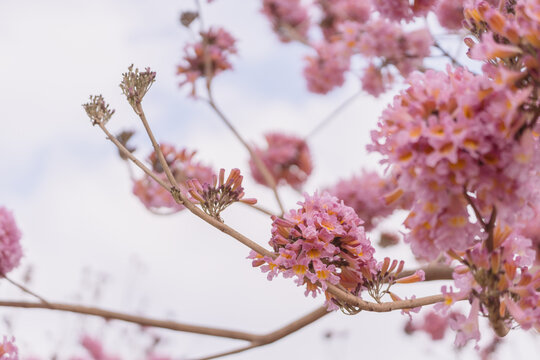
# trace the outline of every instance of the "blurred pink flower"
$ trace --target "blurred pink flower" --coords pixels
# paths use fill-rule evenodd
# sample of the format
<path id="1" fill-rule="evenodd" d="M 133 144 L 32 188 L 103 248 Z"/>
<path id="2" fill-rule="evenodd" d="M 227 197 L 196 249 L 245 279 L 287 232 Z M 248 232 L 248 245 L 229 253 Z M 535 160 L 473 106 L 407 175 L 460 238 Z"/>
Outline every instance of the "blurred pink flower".
<path id="1" fill-rule="evenodd" d="M 15 222 L 15 220 L 11 212 L 4 207 L 0 206 L 0 273 L 5 275 L 18 266 L 23 255 L 21 245 L 20 246 L 21 233 Z"/>

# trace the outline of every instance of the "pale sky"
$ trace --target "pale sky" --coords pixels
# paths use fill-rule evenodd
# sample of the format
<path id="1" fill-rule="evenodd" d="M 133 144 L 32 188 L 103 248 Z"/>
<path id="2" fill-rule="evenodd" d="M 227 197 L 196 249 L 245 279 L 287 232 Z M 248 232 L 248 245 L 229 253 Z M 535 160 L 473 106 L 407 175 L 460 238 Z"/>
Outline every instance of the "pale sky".
<path id="1" fill-rule="evenodd" d="M 182 322 L 264 333 L 271 331 L 321 306 L 323 299 L 307 299 L 289 278 L 270 281 L 246 259 L 248 249 L 184 211 L 168 218 L 149 214 L 131 193 L 131 183 L 126 167 L 99 129 L 92 127 L 81 106 L 91 94 L 102 94 L 117 112 L 109 124 L 113 132 L 127 127 L 140 130 L 135 140 L 144 158 L 151 147 L 134 115 L 118 88 L 121 75 L 131 63 L 157 71 L 157 81 L 143 103 L 157 139 L 198 150 L 198 158 L 216 169 L 238 167 L 246 174 L 246 195 L 257 198 L 262 206 L 277 209 L 271 192 L 249 180 L 246 152 L 206 105 L 187 98 L 188 89 L 178 90 L 175 68 L 190 34 L 177 23 L 181 10 L 193 8 L 191 0 L 168 1 L 66 1 L 0 1 L 0 80 L 0 118 L 0 203 L 13 211 L 23 234 L 24 260 L 12 277 L 20 280 L 29 265 L 34 269 L 30 287 L 50 301 L 77 303 Z M 351 76 L 345 87 L 325 97 L 308 94 L 301 72 L 305 47 L 279 44 L 259 10 L 259 1 L 219 0 L 205 9 L 205 24 L 224 25 L 238 40 L 239 55 L 232 60 L 236 71 L 218 76 L 214 87 L 217 101 L 248 140 L 259 143 L 265 131 L 278 130 L 305 135 L 341 102 L 356 92 L 358 84 Z M 272 345 L 229 357 L 233 359 L 416 359 L 475 359 L 470 346 L 458 355 L 452 349 L 453 334 L 436 344 L 421 333 L 409 338 L 402 331 L 406 318 L 397 313 L 347 316 L 337 312 Z M 22 356 L 38 355 L 45 359 L 58 349 L 62 359 L 82 352 L 76 341 L 83 332 L 101 338 L 108 349 L 129 359 L 141 358 L 143 346 L 137 326 L 76 315 L 39 310 L 14 310 L 0 307 L 0 317 L 10 319 L 11 327 L 0 321 L 0 334 L 15 335 Z M 378 100 L 362 96 L 330 125 L 310 140 L 316 170 L 305 188 L 310 192 L 367 167 L 376 169 L 377 159 L 363 150 L 380 112 L 393 96 L 389 94 Z M 149 329 L 165 339 L 156 350 L 177 359 L 208 355 L 242 346 L 243 342 L 163 330 Z M 265 246 L 270 236 L 270 219 L 239 204 L 223 214 L 226 222 Z M 517 330 L 500 350 L 500 358 L 526 359 L 540 350 L 539 339 Z M 404 296 L 436 294 L 443 282 L 399 289 Z M 1 299 L 30 299 L 2 281 L 0 295 Z M 413 258 L 404 246 L 378 255 L 381 259 L 388 254 L 405 259 L 414 267 Z M 294 191 L 282 190 L 287 208 L 293 208 L 300 197 Z M 95 299 L 93 291 L 102 278 L 101 295 Z M 339 334 L 329 341 L 323 336 L 328 330 Z M 491 340 L 490 332 L 485 332 L 484 341 Z"/>

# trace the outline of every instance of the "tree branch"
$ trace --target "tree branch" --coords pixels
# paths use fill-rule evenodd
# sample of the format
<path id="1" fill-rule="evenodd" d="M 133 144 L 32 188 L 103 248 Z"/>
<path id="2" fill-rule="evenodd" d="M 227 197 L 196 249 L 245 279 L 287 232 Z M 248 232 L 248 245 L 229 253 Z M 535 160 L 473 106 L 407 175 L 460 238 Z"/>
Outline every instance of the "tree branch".
<path id="1" fill-rule="evenodd" d="M 198 359 L 199 360 L 209 360 L 234 354 L 258 347 L 270 344 L 279 340 L 291 334 L 316 321 L 328 314 L 328 310 L 324 307 L 320 307 L 314 311 L 279 329 L 265 335 L 260 336 L 258 340 L 253 342 L 249 345 L 232 350 Z"/>
<path id="2" fill-rule="evenodd" d="M 249 341 L 253 342 L 258 340 L 260 336 L 250 333 L 224 329 L 199 326 L 164 320 L 160 320 L 117 312 L 106 310 L 100 308 L 78 305 L 59 303 L 49 303 L 47 304 L 34 302 L 16 301 L 8 301 L 0 300 L 0 306 L 7 307 L 34 309 L 47 309 L 101 317 L 105 319 L 113 319 L 137 324 L 143 326 L 147 326 L 167 329 L 177 331 L 220 337 Z"/>

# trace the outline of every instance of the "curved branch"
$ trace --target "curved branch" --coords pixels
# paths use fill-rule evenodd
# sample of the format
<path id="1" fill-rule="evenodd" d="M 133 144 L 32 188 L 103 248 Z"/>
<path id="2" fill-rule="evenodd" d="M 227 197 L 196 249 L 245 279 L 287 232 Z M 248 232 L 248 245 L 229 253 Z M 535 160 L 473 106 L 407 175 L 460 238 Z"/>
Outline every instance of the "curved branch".
<path id="1" fill-rule="evenodd" d="M 220 337 L 242 340 L 253 342 L 259 340 L 260 336 L 250 333 L 224 329 L 199 326 L 165 320 L 161 320 L 106 310 L 100 308 L 78 305 L 58 303 L 53 303 L 49 302 L 48 304 L 34 302 L 16 301 L 6 301 L 0 300 L 0 306 L 7 307 L 34 309 L 45 309 L 54 310 L 101 317 L 105 319 L 113 319 L 137 324 L 143 326 L 147 326 L 167 329 L 177 331 Z"/>

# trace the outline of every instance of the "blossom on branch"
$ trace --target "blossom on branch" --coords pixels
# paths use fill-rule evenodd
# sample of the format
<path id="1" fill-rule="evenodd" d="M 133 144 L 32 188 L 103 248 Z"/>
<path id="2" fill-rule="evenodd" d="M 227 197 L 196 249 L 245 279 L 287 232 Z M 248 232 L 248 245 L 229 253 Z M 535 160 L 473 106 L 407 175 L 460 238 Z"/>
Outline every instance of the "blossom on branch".
<path id="1" fill-rule="evenodd" d="M 192 85 L 192 95 L 196 94 L 195 84 L 198 79 L 205 78 L 209 82 L 217 75 L 223 71 L 232 69 L 232 65 L 229 60 L 229 55 L 238 53 L 235 45 L 236 41 L 231 34 L 222 28 L 210 28 L 208 31 L 200 33 L 201 39 L 195 43 L 187 44 L 184 48 L 184 55 L 182 63 L 177 66 L 177 75 L 181 77 L 180 87 L 188 83 Z"/>
<path id="2" fill-rule="evenodd" d="M 160 148 L 171 171 L 180 186 L 180 190 L 188 197 L 186 181 L 196 179 L 202 183 L 211 183 L 214 173 L 212 169 L 194 160 L 195 151 L 191 152 L 185 149 L 177 150 L 174 146 L 167 144 L 161 144 Z M 134 181 L 133 192 L 147 209 L 155 211 L 161 208 L 167 208 L 175 212 L 185 209 L 183 205 L 177 203 L 170 193 L 149 176 L 145 174 L 142 178 Z M 150 164 L 153 171 L 166 182 L 168 181 L 163 168 L 155 152 L 152 152 L 147 159 Z"/>
<path id="3" fill-rule="evenodd" d="M 219 181 L 217 176 L 213 174 L 213 179 L 212 183 L 202 183 L 196 178 L 187 181 L 188 191 L 195 203 L 198 203 L 207 214 L 221 221 L 220 213 L 233 203 L 238 201 L 253 205 L 258 201 L 252 198 L 244 198 L 244 190 L 242 186 L 241 187 L 243 178 L 240 174 L 240 169 L 233 169 L 225 181 L 225 170 L 220 168 L 219 177 Z"/>
<path id="4" fill-rule="evenodd" d="M 307 35 L 310 25 L 307 9 L 301 4 L 300 0 L 263 0 L 263 5 L 262 12 L 272 24 L 272 28 L 282 42 L 287 42 L 298 39 L 302 40 L 307 39 Z"/>
<path id="5" fill-rule="evenodd" d="M 281 273 L 285 277 L 294 277 L 298 286 L 306 286 L 305 296 L 311 294 L 314 298 L 318 292 L 327 290 L 327 284 L 339 284 L 357 295 L 363 287 L 366 273 L 370 273 L 375 270 L 377 264 L 373 258 L 374 250 L 361 225 L 362 221 L 350 207 L 346 206 L 336 198 L 325 192 L 321 194 L 316 193 L 312 196 L 305 194 L 305 202 L 299 202 L 300 208 L 296 210 L 291 210 L 283 218 L 273 217 L 272 237 L 269 243 L 277 255 L 275 259 L 264 257 L 252 251 L 249 258 L 253 259 L 253 266 L 261 266 L 261 270 L 268 273 L 269 281 Z M 327 305 L 330 310 L 339 308 L 337 301 L 327 294 Z"/>
<path id="6" fill-rule="evenodd" d="M 15 222 L 15 220 L 11 212 L 4 207 L 0 205 L 0 275 L 5 275 L 18 266 L 23 255 L 21 245 L 20 246 L 21 233 Z"/>

